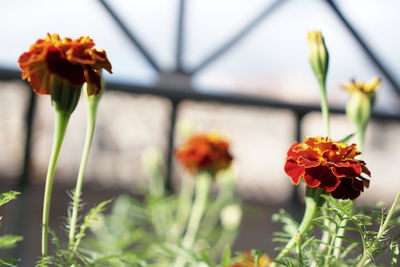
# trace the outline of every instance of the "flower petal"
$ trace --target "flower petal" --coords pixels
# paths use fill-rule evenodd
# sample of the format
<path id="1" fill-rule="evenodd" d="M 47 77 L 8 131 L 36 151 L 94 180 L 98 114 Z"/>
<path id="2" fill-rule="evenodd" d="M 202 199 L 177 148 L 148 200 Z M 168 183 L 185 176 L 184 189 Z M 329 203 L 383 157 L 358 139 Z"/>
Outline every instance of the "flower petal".
<path id="1" fill-rule="evenodd" d="M 303 177 L 305 172 L 305 168 L 301 166 L 298 165 L 297 162 L 291 159 L 288 159 L 285 164 L 284 169 L 287 175 L 291 177 L 292 182 L 297 185 L 302 177 Z"/>
<path id="2" fill-rule="evenodd" d="M 356 160 L 355 163 L 346 162 L 342 162 L 337 164 L 334 164 L 330 167 L 334 175 L 341 178 L 344 177 L 357 177 L 361 174 L 362 170 L 362 168 L 358 162 Z"/>
<path id="3" fill-rule="evenodd" d="M 63 57 L 57 48 L 51 45 L 48 50 L 46 57 L 46 61 L 49 71 L 67 80 L 74 85 L 81 85 L 85 82 L 84 69 L 81 65 L 72 63 Z"/>
<path id="4" fill-rule="evenodd" d="M 331 171 L 328 166 L 317 166 L 319 167 L 310 168 L 306 169 L 306 174 L 305 172 L 304 178 L 307 184 L 311 187 L 315 187 L 315 184 L 329 192 L 335 190 L 336 188 L 340 183 L 340 179 L 334 175 Z M 316 180 L 320 182 L 317 184 Z"/>
<path id="5" fill-rule="evenodd" d="M 335 190 L 331 192 L 332 197 L 336 198 L 337 199 L 351 199 L 351 200 L 355 199 L 361 194 L 361 190 L 356 190 L 361 187 L 360 186 L 360 182 L 362 188 L 362 182 L 354 179 L 348 178 L 342 178 L 340 184 Z"/>

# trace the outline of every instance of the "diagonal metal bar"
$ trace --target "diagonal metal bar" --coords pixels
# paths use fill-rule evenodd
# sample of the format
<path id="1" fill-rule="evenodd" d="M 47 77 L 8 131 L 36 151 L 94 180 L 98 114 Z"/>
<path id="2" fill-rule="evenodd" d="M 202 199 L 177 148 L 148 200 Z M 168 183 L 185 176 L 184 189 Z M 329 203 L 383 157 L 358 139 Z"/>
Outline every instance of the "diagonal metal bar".
<path id="1" fill-rule="evenodd" d="M 209 65 L 217 59 L 219 58 L 230 49 L 247 35 L 258 25 L 269 15 L 277 8 L 282 4 L 288 0 L 277 0 L 269 5 L 256 17 L 229 40 L 218 48 L 213 52 L 206 58 L 196 67 L 188 73 L 191 75 L 197 74 L 199 72 Z"/>
<path id="2" fill-rule="evenodd" d="M 344 25 L 366 54 L 373 63 L 380 71 L 387 80 L 395 92 L 400 96 L 400 85 L 397 83 L 392 74 L 375 54 L 372 50 L 367 43 L 357 31 L 345 17 L 332 0 L 325 0 L 328 5 L 333 11 L 339 19 Z"/>
<path id="3" fill-rule="evenodd" d="M 135 47 L 140 51 L 142 55 L 156 72 L 161 73 L 161 69 L 155 60 L 155 59 L 151 54 L 145 47 L 141 42 L 137 36 L 125 25 L 121 19 L 111 7 L 105 0 L 99 0 L 102 5 L 124 33 Z"/>
<path id="4" fill-rule="evenodd" d="M 183 66 L 184 46 L 184 25 L 186 14 L 186 0 L 180 0 L 179 4 L 179 8 L 177 28 L 176 52 L 176 71 L 180 73 L 184 72 Z"/>

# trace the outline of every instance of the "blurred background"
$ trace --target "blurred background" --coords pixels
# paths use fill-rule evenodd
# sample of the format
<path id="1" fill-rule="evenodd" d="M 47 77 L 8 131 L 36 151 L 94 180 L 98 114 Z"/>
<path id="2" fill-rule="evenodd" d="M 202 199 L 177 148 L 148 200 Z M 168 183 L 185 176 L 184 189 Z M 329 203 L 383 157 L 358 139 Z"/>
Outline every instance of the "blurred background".
<path id="1" fill-rule="evenodd" d="M 339 140 L 356 130 L 343 114 L 348 94 L 339 87 L 351 79 L 369 80 L 374 74 L 382 77 L 383 83 L 378 92 L 374 117 L 368 129 L 364 158 L 372 172 L 371 187 L 356 201 L 361 205 L 373 205 L 378 201 L 389 203 L 400 188 L 400 174 L 397 163 L 400 158 L 400 145 L 398 138 L 400 131 L 400 38 L 398 33 L 400 2 L 395 0 L 133 0 L 75 0 L 63 1 L 40 0 L 32 1 L 15 0 L 0 3 L 0 180 L 1 192 L 12 189 L 24 192 L 17 201 L 1 209 L 1 216 L 5 217 L 0 232 L 22 234 L 26 238 L 14 254 L 22 258 L 21 266 L 32 266 L 39 252 L 39 246 L 43 185 L 52 142 L 53 128 L 52 110 L 49 97 L 34 95 L 28 84 L 21 81 L 17 61 L 20 54 L 39 38 L 44 38 L 47 33 L 59 33 L 61 37 L 77 38 L 86 34 L 94 39 L 97 47 L 106 49 L 115 74 L 105 76 L 107 90 L 101 102 L 94 142 L 87 171 L 83 198 L 87 208 L 123 192 L 135 194 L 146 187 L 147 179 L 141 164 L 141 156 L 147 148 L 154 147 L 165 155 L 165 184 L 171 192 L 177 190 L 182 171 L 174 162 L 172 154 L 174 147 L 182 141 L 178 129 L 190 123 L 196 132 L 213 131 L 221 132 L 230 139 L 238 178 L 236 191 L 239 197 L 259 209 L 246 215 L 234 249 L 271 248 L 271 233 L 280 226 L 271 223 L 270 216 L 281 207 L 300 214 L 301 200 L 283 170 L 285 155 L 291 143 L 304 137 L 323 134 L 319 107 L 319 90 L 307 59 L 306 31 L 322 30 L 330 55 L 330 67 L 328 77 L 328 94 L 332 112 L 332 138 Z M 68 200 L 67 192 L 73 190 L 83 146 L 86 116 L 84 102 L 81 101 L 71 119 L 57 169 L 52 215 L 52 228 L 62 231 Z"/>

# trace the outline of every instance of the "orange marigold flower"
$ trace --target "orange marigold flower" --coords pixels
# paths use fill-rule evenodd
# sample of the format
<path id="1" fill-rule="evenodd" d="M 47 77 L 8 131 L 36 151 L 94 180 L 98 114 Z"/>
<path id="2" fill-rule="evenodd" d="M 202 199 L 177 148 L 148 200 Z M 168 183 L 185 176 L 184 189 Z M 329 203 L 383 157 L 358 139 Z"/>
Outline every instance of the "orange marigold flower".
<path id="1" fill-rule="evenodd" d="M 220 170 L 225 169 L 230 166 L 233 158 L 229 151 L 229 142 L 218 134 L 214 133 L 209 133 L 205 134 L 200 134 L 192 136 L 188 141 L 179 147 L 176 151 L 176 157 L 191 173 L 196 174 L 201 171 L 208 171 L 213 175 Z"/>
<path id="2" fill-rule="evenodd" d="M 239 256 L 239 257 L 236 263 L 233 264 L 229 267 L 266 267 L 270 265 L 272 263 L 270 259 L 267 254 L 263 254 L 259 259 L 257 264 L 255 266 L 254 262 L 254 258 L 249 251 Z"/>
<path id="3" fill-rule="evenodd" d="M 32 86 L 34 91 L 39 94 L 52 94 L 53 83 L 55 78 L 68 81 L 73 86 L 82 86 L 86 81 L 88 85 L 88 95 L 94 95 L 100 92 L 101 84 L 100 70 L 104 69 L 112 74 L 112 68 L 105 51 L 93 48 L 96 44 L 88 37 L 81 37 L 75 40 L 68 38 L 60 39 L 59 34 L 47 34 L 46 38 L 37 40 L 30 48 L 28 52 L 23 53 L 19 58 L 18 62 L 22 72 L 22 78 L 27 79 Z"/>
<path id="4" fill-rule="evenodd" d="M 360 154 L 355 144 L 347 145 L 341 142 L 333 142 L 330 138 L 312 137 L 307 139 L 302 143 L 295 142 L 290 148 L 287 154 L 286 162 L 284 167 L 286 174 L 290 176 L 293 183 L 297 185 L 302 177 L 307 185 L 312 188 L 319 187 L 331 193 L 334 198 L 343 199 L 355 199 L 363 192 L 364 188 L 369 186 L 369 180 L 361 176 L 362 172 L 370 177 L 370 171 L 368 170 L 364 161 L 355 159 L 356 156 Z"/>

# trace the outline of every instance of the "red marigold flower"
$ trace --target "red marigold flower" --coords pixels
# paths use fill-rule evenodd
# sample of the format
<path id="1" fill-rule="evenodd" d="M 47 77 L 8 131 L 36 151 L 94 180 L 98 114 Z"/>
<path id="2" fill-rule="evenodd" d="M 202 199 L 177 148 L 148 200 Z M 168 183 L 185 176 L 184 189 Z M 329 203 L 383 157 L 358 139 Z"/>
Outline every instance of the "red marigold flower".
<path id="1" fill-rule="evenodd" d="M 270 265 L 272 263 L 270 259 L 267 254 L 263 254 L 259 259 L 257 265 L 254 264 L 254 258 L 251 254 L 250 252 L 245 252 L 243 255 L 239 256 L 239 257 L 236 263 L 233 264 L 229 267 L 266 267 Z"/>
<path id="2" fill-rule="evenodd" d="M 100 70 L 104 69 L 112 74 L 112 68 L 105 51 L 93 48 L 96 44 L 88 37 L 81 37 L 75 40 L 68 38 L 60 39 L 59 34 L 48 34 L 45 39 L 39 39 L 31 46 L 29 51 L 22 54 L 19 58 L 18 62 L 22 72 L 22 78 L 27 80 L 32 86 L 34 91 L 39 94 L 51 94 L 55 77 L 56 78 L 68 81 L 72 86 L 82 86 L 86 81 L 88 85 L 88 95 L 94 95 L 100 92 L 101 84 Z"/>
<path id="3" fill-rule="evenodd" d="M 233 158 L 229 151 L 229 142 L 218 134 L 214 133 L 208 133 L 206 134 L 201 134 L 195 135 L 182 145 L 176 150 L 176 157 L 190 172 L 195 174 L 201 171 L 208 171 L 213 175 L 220 170 L 225 169 L 230 166 Z"/>
<path id="4" fill-rule="evenodd" d="M 295 142 L 290 148 L 287 154 L 286 162 L 284 167 L 286 174 L 290 176 L 293 183 L 297 185 L 302 177 L 309 187 L 319 187 L 331 193 L 334 198 L 343 199 L 355 199 L 363 192 L 364 188 L 369 186 L 369 180 L 361 176 L 362 172 L 370 177 L 370 172 L 367 168 L 365 162 L 361 160 L 356 160 L 355 157 L 360 154 L 355 144 L 347 145 L 341 142 L 333 142 L 330 138 L 312 137 L 307 139 L 302 143 Z"/>

